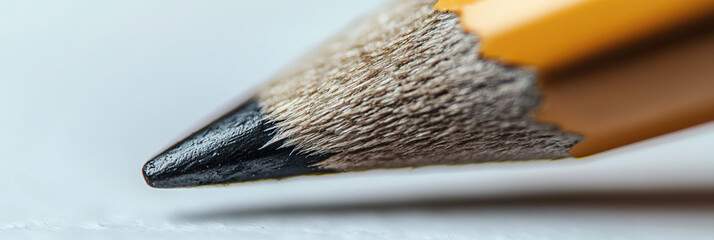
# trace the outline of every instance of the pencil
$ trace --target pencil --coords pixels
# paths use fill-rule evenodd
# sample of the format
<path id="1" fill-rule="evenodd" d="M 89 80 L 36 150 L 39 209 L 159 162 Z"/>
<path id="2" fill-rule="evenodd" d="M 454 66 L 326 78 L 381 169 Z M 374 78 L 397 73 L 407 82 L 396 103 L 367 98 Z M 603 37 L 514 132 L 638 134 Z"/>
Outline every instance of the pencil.
<path id="1" fill-rule="evenodd" d="M 714 53 L 714 32 L 708 16 L 714 8 L 714 1 L 694 0 L 684 3 L 673 1 L 659 5 L 641 1 L 590 0 L 586 1 L 540 0 L 535 6 L 522 6 L 529 12 L 513 11 L 513 0 L 468 0 L 464 1 L 398 0 L 359 21 L 277 76 L 242 104 L 147 162 L 142 169 L 147 185 L 159 188 L 189 187 L 329 173 L 432 165 L 583 157 L 677 130 L 714 120 L 714 71 L 710 64 Z M 611 18 L 592 24 L 599 13 Z"/>

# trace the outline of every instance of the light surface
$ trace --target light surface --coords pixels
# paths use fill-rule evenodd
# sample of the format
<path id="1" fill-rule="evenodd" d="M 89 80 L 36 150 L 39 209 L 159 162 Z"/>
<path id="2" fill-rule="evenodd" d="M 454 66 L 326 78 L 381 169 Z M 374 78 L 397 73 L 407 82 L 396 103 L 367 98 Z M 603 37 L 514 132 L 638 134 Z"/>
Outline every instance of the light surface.
<path id="1" fill-rule="evenodd" d="M 705 200 L 714 189 L 714 125 L 700 127 L 586 159 L 375 171 L 190 189 L 154 190 L 144 184 L 140 171 L 142 163 L 195 128 L 280 69 L 360 15 L 379 5 L 381 1 L 135 1 L 7 1 L 0 2 L 0 239 L 454 239 L 710 239 L 714 237 L 714 201 Z M 594 191 L 594 199 L 559 196 Z M 705 197 L 684 195 L 675 191 L 703 192 Z M 633 199 L 640 192 L 655 193 L 652 201 L 647 193 Z"/>

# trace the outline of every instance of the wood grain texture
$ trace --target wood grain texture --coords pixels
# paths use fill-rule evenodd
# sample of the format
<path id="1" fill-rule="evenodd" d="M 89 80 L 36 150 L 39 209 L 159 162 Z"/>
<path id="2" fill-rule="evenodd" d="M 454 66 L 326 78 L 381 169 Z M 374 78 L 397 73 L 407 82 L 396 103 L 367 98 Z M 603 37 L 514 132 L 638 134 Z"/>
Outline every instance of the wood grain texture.
<path id="1" fill-rule="evenodd" d="M 274 83 L 259 94 L 264 111 L 276 123 L 278 134 L 275 141 L 285 140 L 287 144 L 309 153 L 330 153 L 335 155 L 318 164 L 325 168 L 344 171 L 380 168 L 409 167 L 436 164 L 454 164 L 493 161 L 566 158 L 569 149 L 580 140 L 580 136 L 562 131 L 555 126 L 532 121 L 529 115 L 541 102 L 536 86 L 535 74 L 527 70 L 505 66 L 477 56 L 479 41 L 476 36 L 463 32 L 456 15 L 433 10 L 434 1 L 395 1 L 378 12 L 363 19 L 330 41 L 323 44 L 317 51 L 277 78 Z"/>

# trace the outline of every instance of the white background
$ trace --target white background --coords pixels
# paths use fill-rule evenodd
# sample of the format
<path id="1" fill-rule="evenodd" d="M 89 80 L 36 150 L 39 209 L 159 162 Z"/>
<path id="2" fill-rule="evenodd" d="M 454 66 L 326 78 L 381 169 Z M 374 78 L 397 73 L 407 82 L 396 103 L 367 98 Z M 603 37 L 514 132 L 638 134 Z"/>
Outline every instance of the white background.
<path id="1" fill-rule="evenodd" d="M 139 170 L 145 161 L 226 108 L 275 72 L 381 2 L 376 0 L 330 1 L 326 0 L 282 1 L 275 0 L 245 1 L 153 0 L 98 1 L 88 0 L 40 1 L 0 0 L 0 239 L 208 239 L 212 238 L 273 239 L 714 239 L 714 125 L 704 126 L 585 159 L 375 171 L 189 189 L 159 190 L 146 187 Z"/>

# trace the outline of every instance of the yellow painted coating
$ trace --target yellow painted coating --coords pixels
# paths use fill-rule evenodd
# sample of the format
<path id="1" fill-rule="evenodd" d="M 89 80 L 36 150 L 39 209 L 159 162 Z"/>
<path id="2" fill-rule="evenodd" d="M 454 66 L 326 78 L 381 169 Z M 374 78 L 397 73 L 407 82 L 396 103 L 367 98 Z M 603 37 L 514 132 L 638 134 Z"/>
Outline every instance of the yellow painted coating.
<path id="1" fill-rule="evenodd" d="M 713 70 L 709 63 L 714 52 L 714 31 L 710 28 L 714 9 L 714 0 L 442 0 L 433 7 L 439 10 L 459 13 L 465 30 L 478 35 L 481 40 L 480 52 L 485 57 L 500 60 L 505 63 L 535 68 L 540 74 L 539 88 L 544 100 L 539 110 L 533 115 L 536 120 L 555 124 L 567 131 L 583 134 L 584 140 L 573 147 L 569 153 L 577 158 L 586 156 L 677 130 L 714 120 Z M 685 30 L 697 29 L 698 35 L 690 33 L 679 36 L 669 36 L 667 45 L 661 37 L 655 47 L 620 49 L 622 54 L 615 54 L 612 50 L 624 44 L 645 42 L 639 40 L 659 32 L 677 34 L 671 27 L 681 27 Z M 606 61 L 582 61 L 599 54 L 610 54 Z M 556 73 L 568 72 L 567 66 L 581 64 L 579 70 L 562 76 Z"/>
<path id="2" fill-rule="evenodd" d="M 434 6 L 435 9 L 442 11 L 447 11 L 460 12 L 460 10 L 463 5 L 472 3 L 478 0 L 439 0 Z"/>
<path id="3" fill-rule="evenodd" d="M 481 53 L 484 57 L 498 59 L 507 63 L 534 67 L 541 72 L 547 72 L 570 64 L 613 47 L 647 35 L 657 31 L 700 16 L 714 13 L 714 0 L 527 0 L 442 0 L 435 5 L 435 9 L 452 11 L 460 13 L 462 24 L 467 31 L 477 34 L 482 40 Z"/>

